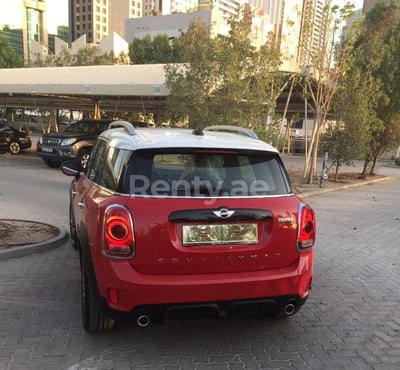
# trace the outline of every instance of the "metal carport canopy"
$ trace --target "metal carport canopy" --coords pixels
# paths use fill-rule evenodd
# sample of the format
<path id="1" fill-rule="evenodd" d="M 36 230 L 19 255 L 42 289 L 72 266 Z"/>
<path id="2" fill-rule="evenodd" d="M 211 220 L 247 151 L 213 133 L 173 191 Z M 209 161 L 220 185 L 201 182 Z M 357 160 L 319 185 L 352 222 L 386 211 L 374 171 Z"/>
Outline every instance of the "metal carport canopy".
<path id="1" fill-rule="evenodd" d="M 36 68 L 0 69 L 0 107 L 21 107 L 78 110 L 93 110 L 97 103 L 101 110 L 112 111 L 123 111 L 160 112 L 170 91 L 165 86 L 165 77 L 164 64 L 147 64 L 145 65 L 114 65 Z"/>

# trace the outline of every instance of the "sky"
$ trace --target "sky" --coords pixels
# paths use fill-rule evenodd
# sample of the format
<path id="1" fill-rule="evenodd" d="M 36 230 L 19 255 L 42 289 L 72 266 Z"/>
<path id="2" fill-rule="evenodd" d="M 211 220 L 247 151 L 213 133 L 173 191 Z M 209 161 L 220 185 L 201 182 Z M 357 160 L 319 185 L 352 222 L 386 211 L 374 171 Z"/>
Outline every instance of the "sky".
<path id="1" fill-rule="evenodd" d="M 58 25 L 68 25 L 68 0 L 46 0 L 46 9 L 48 14 L 47 18 L 48 26 L 48 32 L 51 33 L 56 34 Z M 22 5 L 22 0 L 0 0 L 0 25 L 7 24 L 11 26 L 21 27 L 22 25 L 21 11 Z"/>
<path id="2" fill-rule="evenodd" d="M 68 0 L 47 0 L 46 2 L 48 17 L 47 15 L 48 29 L 48 33 L 57 34 L 57 25 L 68 25 Z M 22 27 L 21 11 L 21 7 L 16 4 L 22 4 L 22 0 L 0 0 L 0 25 L 7 24 L 11 26 Z M 361 9 L 364 0 L 342 0 L 338 2 L 342 2 L 348 1 L 354 3 L 356 9 Z"/>

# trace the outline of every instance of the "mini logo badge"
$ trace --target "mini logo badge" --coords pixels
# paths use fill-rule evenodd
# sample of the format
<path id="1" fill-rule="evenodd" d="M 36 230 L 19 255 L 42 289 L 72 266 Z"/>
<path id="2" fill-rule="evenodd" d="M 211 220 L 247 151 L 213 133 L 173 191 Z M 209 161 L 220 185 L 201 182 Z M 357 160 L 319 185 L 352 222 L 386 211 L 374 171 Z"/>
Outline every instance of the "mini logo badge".
<path id="1" fill-rule="evenodd" d="M 235 212 L 236 211 L 229 210 L 226 208 L 222 208 L 218 210 L 212 212 L 218 217 L 224 219 L 230 218 Z"/>

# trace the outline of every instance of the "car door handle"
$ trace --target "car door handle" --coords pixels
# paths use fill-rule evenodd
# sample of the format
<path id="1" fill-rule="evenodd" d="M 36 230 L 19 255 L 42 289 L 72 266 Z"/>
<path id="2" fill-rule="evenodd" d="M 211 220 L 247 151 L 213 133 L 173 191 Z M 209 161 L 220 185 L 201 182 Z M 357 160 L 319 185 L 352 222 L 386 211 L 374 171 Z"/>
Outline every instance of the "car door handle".
<path id="1" fill-rule="evenodd" d="M 73 197 L 79 193 L 75 191 L 72 191 L 71 193 L 72 197 Z"/>
<path id="2" fill-rule="evenodd" d="M 77 205 L 80 207 L 78 208 L 82 208 L 86 205 L 82 202 L 78 202 Z"/>

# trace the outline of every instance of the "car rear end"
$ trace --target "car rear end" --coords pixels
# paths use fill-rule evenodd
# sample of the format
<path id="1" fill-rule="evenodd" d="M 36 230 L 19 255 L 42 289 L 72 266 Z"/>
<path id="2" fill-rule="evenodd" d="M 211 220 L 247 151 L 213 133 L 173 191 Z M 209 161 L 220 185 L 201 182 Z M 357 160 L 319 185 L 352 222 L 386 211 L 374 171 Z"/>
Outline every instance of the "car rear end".
<path id="1" fill-rule="evenodd" d="M 150 321 L 191 316 L 211 316 L 220 317 L 239 312 L 278 315 L 291 315 L 298 311 L 307 298 L 311 288 L 313 269 L 313 251 L 316 229 L 314 211 L 299 198 L 292 194 L 288 177 L 278 153 L 273 150 L 251 149 L 250 145 L 228 149 L 211 145 L 207 147 L 145 148 L 135 151 L 121 177 L 118 195 L 111 198 L 104 197 L 104 189 L 91 189 L 92 207 L 98 207 L 99 223 L 91 232 L 93 261 L 100 295 L 104 300 L 111 316 L 120 313 L 136 316 L 139 325 L 146 326 Z"/>

